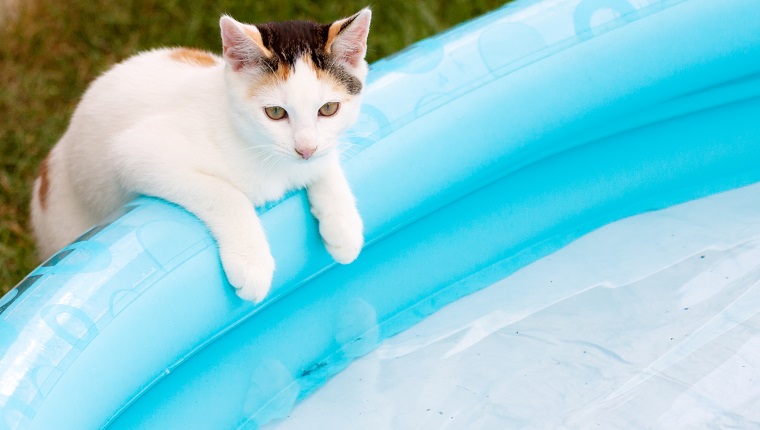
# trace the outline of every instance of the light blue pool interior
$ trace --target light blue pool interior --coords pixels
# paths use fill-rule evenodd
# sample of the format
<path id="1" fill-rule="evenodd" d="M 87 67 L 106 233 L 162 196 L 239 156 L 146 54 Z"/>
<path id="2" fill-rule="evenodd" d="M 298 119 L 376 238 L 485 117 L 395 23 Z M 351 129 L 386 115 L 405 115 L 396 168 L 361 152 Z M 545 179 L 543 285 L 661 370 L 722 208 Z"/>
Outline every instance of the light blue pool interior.
<path id="1" fill-rule="evenodd" d="M 451 324 L 487 316 L 498 307 L 526 317 L 502 328 L 518 327 L 526 336 L 493 333 L 451 357 L 458 360 L 504 336 L 509 343 L 493 347 L 505 363 L 547 375 L 529 382 L 505 375 L 495 401 L 513 405 L 502 418 L 528 421 L 531 395 L 556 399 L 553 419 L 627 419 L 624 400 L 647 398 L 640 392 L 670 373 L 674 359 L 734 360 L 741 344 L 697 332 L 723 328 L 706 319 L 710 315 L 732 315 L 731 301 L 755 291 L 746 285 L 692 284 L 679 268 L 693 265 L 695 269 L 745 251 L 739 244 L 705 253 L 705 260 L 665 251 L 669 239 L 653 226 L 615 242 L 624 257 L 600 246 L 599 255 L 559 268 L 540 258 L 613 221 L 760 181 L 760 2 L 753 0 L 547 0 L 518 2 L 373 64 L 361 119 L 349 137 L 344 166 L 365 222 L 367 245 L 356 263 L 340 267 L 326 254 L 302 191 L 259 211 L 277 264 L 272 294 L 260 306 L 239 300 L 225 280 L 214 243 L 199 220 L 180 208 L 152 198 L 142 198 L 53 257 L 0 300 L 0 429 L 163 428 L 254 428 L 287 416 L 295 405 L 360 356 L 384 354 L 412 333 L 381 343 L 422 321 L 420 328 L 465 333 L 440 321 L 452 307 L 424 320 L 442 307 L 478 290 L 501 297 L 479 316 L 465 312 Z M 437 396 L 439 417 L 476 420 L 447 403 L 452 399 Z M 713 291 L 717 299 L 678 311 L 682 299 Z M 659 272 L 632 255 L 638 250 L 664 265 Z M 698 385 L 687 365 L 684 393 L 698 392 Z M 754 335 L 749 317 L 734 329 L 739 337 Z M 561 252 L 583 255 L 586 238 Z M 532 270 L 564 283 L 544 285 L 545 278 L 525 277 Z M 680 319 L 650 318 L 659 310 L 684 315 Z M 440 337 L 429 348 L 445 350 L 452 335 Z M 569 398 L 566 390 L 580 389 L 581 379 L 593 387 Z M 758 419 L 737 405 L 738 419 Z M 582 356 L 573 340 L 590 344 Z M 396 388 L 388 374 L 386 400 Z M 632 273 L 642 273 L 642 280 L 621 281 Z M 702 345 L 726 346 L 714 354 Z M 432 386 L 417 385 L 420 398 Z M 471 372 L 486 366 L 473 359 Z M 608 288 L 595 288 L 595 282 L 612 282 Z M 398 372 L 420 368 L 410 362 Z M 735 403 L 755 399 L 752 391 Z M 294 414 L 309 410 L 309 399 Z"/>
<path id="2" fill-rule="evenodd" d="M 756 184 L 659 211 L 646 213 L 607 225 L 486 288 L 445 307 L 408 330 L 383 342 L 377 349 L 359 359 L 302 402 L 284 419 L 263 427 L 267 430 L 316 428 L 343 429 L 431 429 L 454 428 L 491 429 L 556 429 L 617 428 L 698 429 L 755 428 L 760 419 L 760 240 L 760 185 Z"/>

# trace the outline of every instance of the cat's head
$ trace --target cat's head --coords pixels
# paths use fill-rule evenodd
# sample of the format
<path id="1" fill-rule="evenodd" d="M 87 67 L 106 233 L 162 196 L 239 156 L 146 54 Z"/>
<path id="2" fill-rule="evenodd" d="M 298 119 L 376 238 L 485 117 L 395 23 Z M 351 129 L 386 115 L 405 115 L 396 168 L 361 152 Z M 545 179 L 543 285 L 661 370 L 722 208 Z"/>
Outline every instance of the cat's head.
<path id="1" fill-rule="evenodd" d="M 368 69 L 365 59 L 371 12 L 368 8 L 354 15 L 328 24 L 299 21 L 278 22 L 256 25 L 242 24 L 227 16 L 221 18 L 220 23 L 226 67 L 226 79 L 236 127 L 257 147 L 284 159 L 296 162 L 320 158 L 329 153 L 337 146 L 339 135 L 355 123 L 360 109 L 361 95 Z"/>

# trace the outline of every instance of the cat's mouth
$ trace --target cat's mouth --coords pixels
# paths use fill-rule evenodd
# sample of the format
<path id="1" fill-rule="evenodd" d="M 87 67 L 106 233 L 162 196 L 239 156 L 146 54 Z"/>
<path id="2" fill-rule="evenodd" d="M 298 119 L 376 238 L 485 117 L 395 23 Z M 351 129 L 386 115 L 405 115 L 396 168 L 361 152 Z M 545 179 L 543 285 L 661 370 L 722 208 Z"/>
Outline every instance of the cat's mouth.
<path id="1" fill-rule="evenodd" d="M 301 164 L 309 164 L 317 161 L 323 157 L 323 153 L 321 151 L 320 153 L 316 153 L 307 158 L 305 158 L 297 154 L 293 157 L 296 163 Z"/>

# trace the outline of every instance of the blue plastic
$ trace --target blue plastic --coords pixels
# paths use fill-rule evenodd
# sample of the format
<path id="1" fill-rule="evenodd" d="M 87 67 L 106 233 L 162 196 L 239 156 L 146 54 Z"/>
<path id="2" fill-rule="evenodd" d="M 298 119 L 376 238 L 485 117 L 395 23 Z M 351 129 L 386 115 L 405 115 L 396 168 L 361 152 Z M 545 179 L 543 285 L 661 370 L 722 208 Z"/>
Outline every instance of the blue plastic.
<path id="1" fill-rule="evenodd" d="M 519 2 L 416 45 L 372 66 L 362 118 L 350 136 L 345 167 L 365 223 L 366 247 L 355 264 L 337 266 L 324 249 L 302 192 L 260 212 L 277 265 L 272 294 L 259 306 L 239 300 L 225 280 L 214 243 L 199 220 L 177 207 L 148 197 L 137 200 L 120 217 L 95 229 L 45 263 L 0 300 L 0 428 L 46 429 L 119 428 L 253 428 L 286 415 L 295 403 L 354 360 L 446 304 L 479 289 L 611 221 L 758 181 L 760 170 L 760 4 L 757 0 L 563 1 Z"/>
<path id="2" fill-rule="evenodd" d="M 561 249 L 476 292 L 442 308 L 409 329 L 382 342 L 378 348 L 355 361 L 298 404 L 286 417 L 260 428 L 270 430 L 329 429 L 333 430 L 458 429 L 755 429 L 760 419 L 760 292 L 760 183 L 615 221 L 580 238 Z"/>

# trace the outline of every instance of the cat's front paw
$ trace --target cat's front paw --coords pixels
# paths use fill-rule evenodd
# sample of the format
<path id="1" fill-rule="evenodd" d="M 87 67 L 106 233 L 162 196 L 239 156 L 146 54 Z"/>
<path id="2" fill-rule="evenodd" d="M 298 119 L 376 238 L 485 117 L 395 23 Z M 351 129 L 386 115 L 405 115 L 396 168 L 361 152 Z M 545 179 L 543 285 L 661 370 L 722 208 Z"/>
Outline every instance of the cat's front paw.
<path id="1" fill-rule="evenodd" d="M 363 232 L 363 223 L 358 213 L 346 213 L 342 214 L 332 214 L 327 216 L 323 216 L 319 221 L 319 230 L 327 250 L 336 261 L 342 264 L 347 264 L 353 262 L 358 256 L 364 243 Z"/>
<path id="2" fill-rule="evenodd" d="M 225 273 L 230 284 L 236 289 L 236 293 L 240 298 L 257 303 L 261 302 L 269 292 L 271 286 L 273 274 L 275 266 L 271 254 L 262 252 L 251 255 L 246 255 L 235 253 L 225 253 L 223 252 L 221 256 Z"/>

